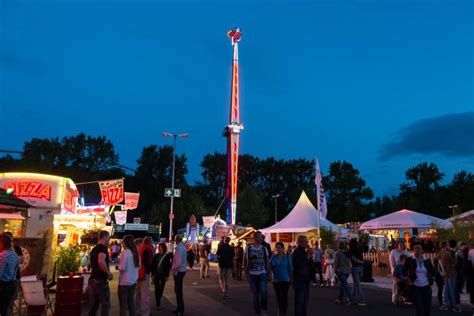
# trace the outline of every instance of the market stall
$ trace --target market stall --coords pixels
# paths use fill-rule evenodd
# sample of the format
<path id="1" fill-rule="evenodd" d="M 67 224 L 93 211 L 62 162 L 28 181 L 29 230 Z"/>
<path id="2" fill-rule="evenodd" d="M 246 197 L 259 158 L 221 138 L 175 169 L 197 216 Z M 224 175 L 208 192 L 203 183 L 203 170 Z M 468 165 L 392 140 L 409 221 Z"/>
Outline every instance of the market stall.
<path id="1" fill-rule="evenodd" d="M 399 211 L 376 218 L 363 223 L 359 228 L 360 231 L 366 231 L 371 233 L 385 236 L 389 240 L 405 239 L 408 247 L 410 239 L 421 234 L 437 228 L 449 228 L 453 225 L 447 220 L 446 220 L 425 214 L 404 209 Z"/>
<path id="2" fill-rule="evenodd" d="M 91 214 L 78 209 L 78 193 L 75 184 L 71 179 L 59 176 L 31 173 L 14 172 L 16 173 L 0 173 L 0 187 L 9 192 L 15 197 L 25 201 L 26 206 L 21 213 L 5 215 L 9 219 L 4 219 L 4 224 L 1 231 L 11 231 L 14 235 L 28 240 L 27 245 L 36 240 L 35 244 L 47 243 L 42 249 L 41 257 L 45 258 L 42 270 L 36 273 L 46 274 L 56 247 L 60 245 L 65 247 L 78 244 L 80 236 L 84 230 L 95 228 L 99 229 L 105 226 L 105 214 Z M 16 225 L 10 221 L 17 221 Z"/>
<path id="3" fill-rule="evenodd" d="M 319 227 L 335 232 L 339 236 L 347 236 L 347 230 L 338 226 L 326 219 L 324 219 L 318 216 L 318 212 L 309 199 L 304 191 L 303 191 L 297 203 L 288 215 L 283 219 L 274 225 L 260 230 L 265 234 L 266 242 L 273 243 L 280 241 L 290 243 L 296 242 L 297 235 L 309 235 L 317 230 L 319 221 Z"/>

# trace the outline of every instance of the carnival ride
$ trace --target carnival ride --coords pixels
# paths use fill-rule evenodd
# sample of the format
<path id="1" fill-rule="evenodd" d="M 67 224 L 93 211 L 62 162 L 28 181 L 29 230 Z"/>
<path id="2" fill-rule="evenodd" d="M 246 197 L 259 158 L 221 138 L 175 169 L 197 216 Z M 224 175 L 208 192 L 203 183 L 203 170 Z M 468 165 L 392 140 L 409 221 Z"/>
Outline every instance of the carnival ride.
<path id="1" fill-rule="evenodd" d="M 234 28 L 228 32 L 228 36 L 231 40 L 233 47 L 232 74 L 231 85 L 230 119 L 229 123 L 224 130 L 223 136 L 227 138 L 227 156 L 228 162 L 226 196 L 227 207 L 226 218 L 227 224 L 236 225 L 237 199 L 238 169 L 239 147 L 240 131 L 244 128 L 240 120 L 239 77 L 238 48 L 238 43 L 241 39 L 242 34 L 240 28 Z"/>

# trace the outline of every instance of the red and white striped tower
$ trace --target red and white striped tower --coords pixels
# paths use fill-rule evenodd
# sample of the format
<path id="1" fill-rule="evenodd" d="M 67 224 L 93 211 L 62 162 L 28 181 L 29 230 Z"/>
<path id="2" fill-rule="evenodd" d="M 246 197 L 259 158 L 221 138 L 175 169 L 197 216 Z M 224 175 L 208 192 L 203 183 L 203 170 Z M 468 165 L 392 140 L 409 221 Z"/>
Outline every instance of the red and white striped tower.
<path id="1" fill-rule="evenodd" d="M 232 225 L 236 223 L 237 199 L 238 168 L 239 148 L 239 140 L 240 132 L 243 128 L 243 126 L 240 122 L 239 81 L 238 46 L 242 34 L 240 28 L 234 28 L 228 32 L 228 36 L 231 40 L 233 47 L 232 74 L 231 89 L 230 120 L 224 131 L 224 136 L 228 138 L 227 149 L 228 165 L 226 194 L 227 204 L 226 222 Z"/>

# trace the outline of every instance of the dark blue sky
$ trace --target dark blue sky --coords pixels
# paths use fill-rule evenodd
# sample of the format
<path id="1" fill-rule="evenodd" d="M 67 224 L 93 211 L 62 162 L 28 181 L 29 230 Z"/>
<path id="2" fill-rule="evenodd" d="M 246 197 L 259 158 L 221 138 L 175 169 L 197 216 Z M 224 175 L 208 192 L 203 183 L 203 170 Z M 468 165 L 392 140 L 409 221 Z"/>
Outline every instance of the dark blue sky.
<path id="1" fill-rule="evenodd" d="M 205 153 L 225 150 L 225 140 L 220 135 L 228 119 L 229 104 L 231 45 L 225 34 L 231 27 L 240 26 L 244 32 L 240 47 L 241 83 L 241 119 L 245 126 L 241 139 L 241 151 L 262 157 L 293 158 L 318 156 L 324 173 L 333 160 L 347 160 L 355 165 L 377 194 L 395 193 L 404 176 L 404 170 L 424 160 L 436 162 L 450 181 L 453 173 L 462 169 L 474 172 L 474 113 L 473 80 L 474 6 L 471 0 L 443 1 L 366 0 L 362 1 L 138 1 L 0 0 L 0 123 L 2 136 L 0 147 L 20 150 L 24 141 L 34 137 L 70 136 L 82 132 L 93 135 L 105 135 L 113 141 L 123 164 L 134 166 L 142 147 L 154 143 L 161 145 L 170 141 L 161 137 L 161 131 L 189 132 L 190 138 L 178 142 L 178 151 L 189 155 L 190 181 L 199 179 L 199 162 Z"/>

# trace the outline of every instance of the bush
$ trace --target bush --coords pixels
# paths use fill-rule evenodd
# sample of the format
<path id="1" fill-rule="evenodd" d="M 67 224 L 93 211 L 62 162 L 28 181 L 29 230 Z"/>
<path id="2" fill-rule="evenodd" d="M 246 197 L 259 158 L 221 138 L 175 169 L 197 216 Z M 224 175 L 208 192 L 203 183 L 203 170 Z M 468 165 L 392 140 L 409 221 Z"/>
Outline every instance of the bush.
<path id="1" fill-rule="evenodd" d="M 80 256 L 79 258 L 80 250 L 78 247 L 60 247 L 57 257 L 56 261 L 57 265 L 57 272 L 59 276 L 67 276 L 71 272 L 78 272 L 80 265 Z"/>

